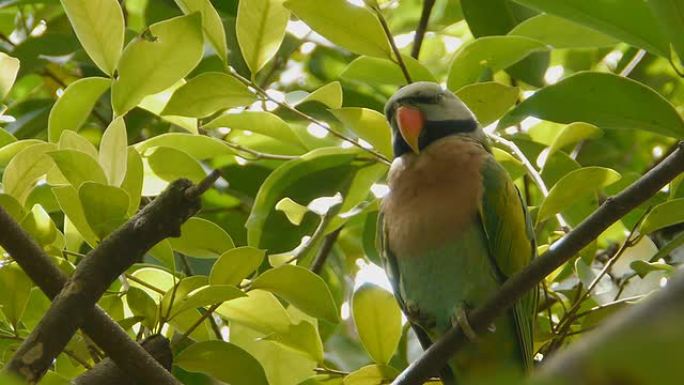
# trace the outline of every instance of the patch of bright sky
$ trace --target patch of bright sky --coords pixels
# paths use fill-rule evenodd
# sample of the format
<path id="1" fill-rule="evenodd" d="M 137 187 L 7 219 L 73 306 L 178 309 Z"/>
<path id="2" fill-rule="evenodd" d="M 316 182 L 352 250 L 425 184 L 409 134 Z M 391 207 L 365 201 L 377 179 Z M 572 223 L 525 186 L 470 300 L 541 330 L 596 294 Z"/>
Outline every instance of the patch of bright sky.
<path id="1" fill-rule="evenodd" d="M 347 2 L 353 5 L 360 7 L 364 7 L 365 5 L 363 0 L 347 0 Z"/>
<path id="2" fill-rule="evenodd" d="M 327 136 L 328 135 L 328 131 L 326 129 L 315 123 L 310 123 L 307 127 L 307 132 L 311 135 L 317 138 L 323 138 Z"/>
<path id="3" fill-rule="evenodd" d="M 408 32 L 410 33 L 401 34 L 394 37 L 394 39 L 396 46 L 400 49 L 404 48 L 408 46 L 413 42 L 415 34 L 415 32 Z"/>
<path id="4" fill-rule="evenodd" d="M 605 56 L 605 57 L 603 61 L 610 69 L 615 69 L 622 58 L 624 54 L 622 51 L 618 50 L 614 50 Z"/>
<path id="5" fill-rule="evenodd" d="M 373 195 L 377 198 L 382 198 L 388 194 L 390 190 L 388 186 L 384 184 L 381 184 L 376 183 L 372 184 L 371 189 L 370 189 Z"/>
<path id="6" fill-rule="evenodd" d="M 361 286 L 366 283 L 374 284 L 392 293 L 392 287 L 387 276 L 382 268 L 372 262 L 368 262 L 360 258 L 355 262 L 359 270 L 355 276 L 354 285 L 354 290 L 358 289 Z"/>
<path id="7" fill-rule="evenodd" d="M 310 27 L 301 20 L 294 21 L 290 20 L 287 25 L 286 30 L 288 32 L 300 39 L 304 38 L 308 34 L 311 32 Z"/>
<path id="8" fill-rule="evenodd" d="M 324 215 L 328 212 L 330 208 L 337 204 L 341 203 L 343 200 L 342 196 L 338 191 L 334 196 L 330 197 L 320 197 L 313 200 L 306 207 L 311 211 L 319 215 Z"/>
<path id="9" fill-rule="evenodd" d="M 529 118 L 525 118 L 520 124 L 520 127 L 523 132 L 527 132 L 530 128 L 540 123 L 541 121 L 540 119 L 533 117 L 527 117 Z"/>
<path id="10" fill-rule="evenodd" d="M 447 53 L 451 53 L 455 52 L 458 48 L 460 48 L 463 43 L 463 39 L 457 37 L 444 35 L 441 39 L 444 45 L 445 49 Z"/>
<path id="11" fill-rule="evenodd" d="M 561 65 L 556 65 L 548 68 L 545 73 L 544 78 L 545 82 L 548 84 L 554 84 L 558 82 L 562 77 L 564 73 L 564 67 Z"/>

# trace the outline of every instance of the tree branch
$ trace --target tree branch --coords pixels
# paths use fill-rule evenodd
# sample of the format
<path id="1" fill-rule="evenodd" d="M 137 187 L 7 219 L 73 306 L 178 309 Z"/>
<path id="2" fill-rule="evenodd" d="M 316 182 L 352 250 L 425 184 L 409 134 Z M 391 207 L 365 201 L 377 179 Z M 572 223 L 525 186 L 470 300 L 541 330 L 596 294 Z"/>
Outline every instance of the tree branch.
<path id="1" fill-rule="evenodd" d="M 577 227 L 551 246 L 542 256 L 536 259 L 522 271 L 505 281 L 498 292 L 481 306 L 475 309 L 469 316 L 470 325 L 476 333 L 486 333 L 489 325 L 526 293 L 534 288 L 547 276 L 577 253 L 613 223 L 655 194 L 670 181 L 684 171 L 684 141 L 677 150 L 659 164 L 617 195 L 606 200 L 603 205 L 588 217 Z M 419 359 L 414 362 L 395 379 L 392 385 L 415 385 L 420 384 L 441 369 L 449 358 L 462 349 L 467 342 L 466 337 L 459 326 L 455 326 L 431 346 Z"/>
<path id="2" fill-rule="evenodd" d="M 39 380 L 51 364 L 53 360 L 64 348 L 78 328 L 83 325 L 95 306 L 96 302 L 115 279 L 134 263 L 140 260 L 149 249 L 165 238 L 180 235 L 180 226 L 200 208 L 199 194 L 205 190 L 210 180 L 214 180 L 218 176 L 213 173 L 196 187 L 190 181 L 181 179 L 170 184 L 164 192 L 118 229 L 102 241 L 77 267 L 73 275 L 65 284 L 38 325 L 15 353 L 5 369 L 22 376 L 31 384 Z M 51 282 L 50 287 L 55 290 L 61 288 L 59 274 L 49 277 Z M 154 377 L 163 377 L 163 383 L 173 384 L 178 382 L 158 373 Z"/>
<path id="3" fill-rule="evenodd" d="M 313 273 L 320 274 L 325 263 L 339 235 L 343 228 L 343 226 L 341 226 L 326 236 L 311 266 L 311 270 Z"/>
<path id="4" fill-rule="evenodd" d="M 400 68 L 408 84 L 413 82 L 411 78 L 410 74 L 395 42 L 386 20 L 385 19 L 378 5 L 374 5 L 370 7 L 375 13 L 381 24 L 383 30 L 387 38 L 391 48 L 396 58 L 395 62 Z"/>
<path id="5" fill-rule="evenodd" d="M 418 59 L 422 44 L 427 28 L 432 9 L 435 3 L 435 0 L 424 0 L 423 7 L 419 23 L 416 29 L 411 54 L 412 58 Z"/>

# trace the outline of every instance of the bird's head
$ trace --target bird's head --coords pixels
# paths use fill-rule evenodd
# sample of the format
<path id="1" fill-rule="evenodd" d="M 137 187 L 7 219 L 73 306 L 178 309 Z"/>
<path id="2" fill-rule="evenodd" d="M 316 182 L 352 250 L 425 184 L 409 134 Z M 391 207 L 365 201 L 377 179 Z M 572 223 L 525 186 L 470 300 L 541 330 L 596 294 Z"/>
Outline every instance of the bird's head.
<path id="1" fill-rule="evenodd" d="M 385 107 L 385 114 L 392 128 L 393 134 L 393 146 L 394 156 L 398 157 L 409 152 L 419 153 L 435 141 L 451 135 L 463 135 L 470 136 L 480 141 L 484 140 L 484 135 L 473 114 L 464 103 L 451 92 L 432 82 L 415 82 L 400 89 L 389 99 Z"/>

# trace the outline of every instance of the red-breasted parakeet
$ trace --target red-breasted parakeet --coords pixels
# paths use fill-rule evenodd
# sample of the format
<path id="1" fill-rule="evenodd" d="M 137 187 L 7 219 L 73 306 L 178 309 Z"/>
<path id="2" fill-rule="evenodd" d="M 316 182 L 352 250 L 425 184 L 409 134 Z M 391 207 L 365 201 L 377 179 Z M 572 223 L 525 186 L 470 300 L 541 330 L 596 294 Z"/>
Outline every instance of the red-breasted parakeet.
<path id="1" fill-rule="evenodd" d="M 482 303 L 497 291 L 502 282 L 529 263 L 535 254 L 534 237 L 521 196 L 504 168 L 495 161 L 484 133 L 470 110 L 454 94 L 434 83 L 420 82 L 405 86 L 389 99 L 385 108 L 385 114 L 392 128 L 394 157 L 388 178 L 390 191 L 383 201 L 380 215 L 378 245 L 400 306 L 412 324 L 424 349 L 458 322 L 467 328 L 467 312 Z M 468 385 L 504 374 L 522 375 L 532 366 L 533 356 L 532 332 L 537 292 L 531 292 L 491 326 L 489 332 L 481 335 L 451 359 L 440 375 L 446 384 Z"/>

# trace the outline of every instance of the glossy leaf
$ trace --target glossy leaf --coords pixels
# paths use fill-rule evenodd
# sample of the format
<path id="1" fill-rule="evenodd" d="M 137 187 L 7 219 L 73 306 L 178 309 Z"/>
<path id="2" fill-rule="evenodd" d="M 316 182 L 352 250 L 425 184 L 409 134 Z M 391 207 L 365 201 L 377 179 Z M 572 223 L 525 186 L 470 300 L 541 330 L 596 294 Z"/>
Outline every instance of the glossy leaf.
<path id="1" fill-rule="evenodd" d="M 371 144 L 374 148 L 390 159 L 392 155 L 391 129 L 387 121 L 386 117 L 382 114 L 370 109 L 354 107 L 340 108 L 342 109 L 331 110 L 334 116 L 344 124 L 346 128 L 352 131 L 360 138 Z"/>
<path id="2" fill-rule="evenodd" d="M 677 137 L 684 137 L 684 122 L 672 105 L 663 97 L 651 89 L 633 80 L 608 73 L 582 72 L 564 79 L 557 83 L 540 90 L 517 106 L 500 120 L 499 127 L 506 127 L 514 124 L 529 116 L 561 123 L 586 122 L 604 129 L 632 129 L 645 130 L 668 136 Z"/>
<path id="3" fill-rule="evenodd" d="M 118 1 L 114 0 L 60 0 L 79 40 L 84 49 L 99 68 L 108 75 L 112 75 L 117 65 L 123 47 L 125 26 L 123 13 Z"/>
<path id="4" fill-rule="evenodd" d="M 213 285 L 236 285 L 240 284 L 242 280 L 252 274 L 262 263 L 265 255 L 265 251 L 247 246 L 235 248 L 224 252 L 213 265 L 209 279 L 209 282 Z"/>
<path id="5" fill-rule="evenodd" d="M 193 14 L 170 19 L 151 25 L 147 33 L 133 40 L 124 50 L 119 63 L 118 70 L 119 76 L 112 85 L 112 104 L 116 115 L 121 116 L 134 107 L 147 95 L 163 91 L 188 74 L 197 64 L 201 58 L 203 42 L 200 16 L 197 12 Z M 177 52 L 184 52 L 180 56 Z"/>
<path id="6" fill-rule="evenodd" d="M 679 223 L 684 222 L 684 198 L 678 198 L 680 199 L 669 200 L 654 207 L 646 216 L 643 220 L 640 226 L 640 233 L 644 234 L 648 234 L 653 232 Z"/>
<path id="7" fill-rule="evenodd" d="M 158 307 L 154 300 L 143 290 L 136 287 L 130 287 L 126 293 L 126 302 L 134 316 L 140 316 L 144 318 L 143 324 L 149 328 L 153 328 L 157 321 L 158 311 Z"/>
<path id="8" fill-rule="evenodd" d="M 162 179 L 169 182 L 181 178 L 186 178 L 195 183 L 200 182 L 206 175 L 200 163 L 185 152 L 169 147 L 157 147 L 147 158 L 149 166 L 156 175 Z"/>
<path id="9" fill-rule="evenodd" d="M 7 95 L 11 89 L 15 81 L 17 74 L 19 70 L 20 64 L 19 60 L 4 53 L 0 52 L 0 100 L 4 99 Z"/>
<path id="10" fill-rule="evenodd" d="M 669 39 L 679 58 L 684 58 L 684 3 L 679 0 L 648 0 L 647 3 L 660 23 L 659 24 L 665 34 Z"/>
<path id="11" fill-rule="evenodd" d="M 198 160 L 210 159 L 218 156 L 232 154 L 232 150 L 223 142 L 217 139 L 206 136 L 181 133 L 169 133 L 162 134 L 141 142 L 135 145 L 136 149 L 143 154 L 149 149 L 160 146 L 169 147 L 183 151 L 187 153 Z"/>
<path id="12" fill-rule="evenodd" d="M 172 96 L 161 113 L 163 115 L 171 115 L 188 116 L 200 118 L 209 116 L 218 111 L 230 108 L 249 105 L 256 100 L 256 96 L 242 83 L 230 75 L 216 72 L 208 72 L 199 75 L 175 90 Z"/>
<path id="13" fill-rule="evenodd" d="M 395 353 L 402 334 L 401 312 L 392 294 L 375 285 L 367 284 L 354 291 L 352 302 L 352 312 L 357 331 L 364 347 L 376 363 L 387 364 Z"/>
<path id="14" fill-rule="evenodd" d="M 16 263 L 9 263 L 0 267 L 0 309 L 8 321 L 14 326 L 18 326 L 28 302 L 32 285 L 31 281 Z"/>
<path id="15" fill-rule="evenodd" d="M 234 385 L 269 385 L 262 367 L 256 359 L 244 350 L 233 344 L 221 341 L 207 341 L 194 344 L 184 350 L 176 357 L 174 364 L 188 371 L 205 373 L 220 381 Z"/>
<path id="16" fill-rule="evenodd" d="M 282 266 L 268 270 L 256 278 L 252 283 L 252 288 L 257 288 L 271 291 L 272 292 L 308 314 L 315 317 L 324 319 L 330 322 L 337 322 L 339 317 L 336 306 L 329 289 L 323 280 L 317 275 L 302 267 L 293 265 L 282 265 Z"/>
<path id="17" fill-rule="evenodd" d="M 583 140 L 591 139 L 599 137 L 602 135 L 602 131 L 594 125 L 580 122 L 576 122 L 564 126 L 555 138 L 550 146 L 549 145 L 548 156 L 549 156 L 563 148 L 570 145 L 575 144 Z"/>
<path id="18" fill-rule="evenodd" d="M 384 365 L 368 365 L 357 370 L 344 377 L 343 385 L 380 385 L 389 383 L 400 373 L 392 367 Z"/>
<path id="19" fill-rule="evenodd" d="M 395 63 L 387 59 L 368 56 L 361 56 L 350 63 L 343 71 L 340 76 L 345 79 L 361 82 L 376 86 L 387 85 L 393 85 L 398 86 L 406 84 L 406 80 L 400 67 Z M 412 57 L 403 55 L 404 62 L 413 81 L 436 81 L 434 75 L 422 64 Z"/>
<path id="20" fill-rule="evenodd" d="M 238 323 L 265 334 L 278 333 L 286 333 L 292 323 L 287 312 L 279 300 L 272 293 L 262 290 L 251 290 L 247 293 L 247 297 L 240 298 L 224 303 L 217 309 L 217 313 L 224 317 L 233 323 Z"/>
<path id="21" fill-rule="evenodd" d="M 509 32 L 509 35 L 522 36 L 537 40 L 558 49 L 567 48 L 586 48 L 614 46 L 620 41 L 588 27 L 557 16 L 546 14 L 541 14 L 528 19 L 519 24 Z"/>
<path id="22" fill-rule="evenodd" d="M 75 226 L 78 232 L 89 245 L 94 247 L 98 242 L 99 238 L 97 234 L 91 229 L 89 224 L 77 190 L 72 185 L 67 185 L 63 186 L 56 186 L 51 189 L 61 209 L 68 218 L 71 223 Z"/>
<path id="23" fill-rule="evenodd" d="M 486 70 L 496 72 L 506 68 L 518 62 L 534 52 L 544 51 L 548 49 L 542 42 L 524 37 L 516 36 L 489 36 L 476 39 L 464 45 L 455 55 L 449 69 L 447 87 L 451 90 L 457 90 L 466 85 L 477 81 Z"/>
<path id="24" fill-rule="evenodd" d="M 618 2 L 611 0 L 569 0 L 560 2 L 541 0 L 514 0 L 519 3 L 537 10 L 565 18 L 602 32 L 631 44 L 648 50 L 659 55 L 668 56 L 669 50 L 667 46 L 667 40 L 663 35 L 657 21 L 644 1 L 640 0 L 622 0 Z"/>
<path id="25" fill-rule="evenodd" d="M 236 33 L 239 46 L 246 63 L 254 76 L 276 53 L 283 40 L 289 17 L 289 11 L 283 5 L 283 0 L 252 0 L 238 3 L 236 26 Z"/>
<path id="26" fill-rule="evenodd" d="M 56 145 L 49 143 L 37 143 L 23 149 L 13 157 L 5 169 L 2 178 L 3 191 L 8 194 L 14 197 L 20 204 L 24 204 L 36 181 L 50 170 L 55 165 L 47 153 L 56 149 Z"/>
<path id="27" fill-rule="evenodd" d="M 309 211 L 307 207 L 299 204 L 289 198 L 282 198 L 275 206 L 275 210 L 282 211 L 286 216 L 289 221 L 294 225 L 298 226 L 302 221 L 305 215 Z"/>
<path id="28" fill-rule="evenodd" d="M 231 285 L 213 285 L 209 286 L 204 286 L 192 291 L 184 298 L 174 306 L 172 316 L 183 312 L 190 309 L 198 308 L 228 301 L 237 298 L 246 296 L 242 291 Z"/>
<path id="29" fill-rule="evenodd" d="M 315 326 L 308 322 L 304 321 L 290 326 L 288 332 L 269 335 L 265 340 L 273 341 L 277 343 L 290 348 L 307 355 L 317 362 L 323 362 L 324 354 L 323 344 L 320 336 Z"/>
<path id="30" fill-rule="evenodd" d="M 181 236 L 177 238 L 170 238 L 171 245 L 174 249 L 186 255 L 198 258 L 215 258 L 227 250 L 235 247 L 230 236 L 220 227 L 214 223 L 197 217 L 192 217 L 181 226 Z"/>
<path id="31" fill-rule="evenodd" d="M 263 111 L 244 111 L 238 114 L 223 114 L 210 122 L 204 126 L 207 129 L 213 129 L 222 127 L 229 128 L 233 130 L 249 131 L 277 139 L 286 143 L 290 143 L 301 146 L 300 141 L 289 126 L 283 119 L 272 113 Z"/>
<path id="32" fill-rule="evenodd" d="M 198 134 L 198 122 L 196 118 L 171 115 L 164 115 L 163 111 L 172 97 L 173 93 L 179 88 L 186 84 L 185 79 L 181 79 L 169 87 L 161 92 L 145 96 L 137 106 L 148 111 L 160 117 L 164 120 L 180 127 L 193 134 Z"/>
<path id="33" fill-rule="evenodd" d="M 319 102 L 330 108 L 341 108 L 343 100 L 343 91 L 340 82 L 334 81 L 323 86 L 317 89 L 308 95 L 300 102 L 297 104 L 303 104 L 307 102 Z"/>
<path id="34" fill-rule="evenodd" d="M 87 119 L 100 96 L 110 87 L 111 83 L 110 79 L 98 77 L 80 79 L 70 84 L 51 109 L 48 121 L 48 137 L 51 142 L 59 141 L 62 131 L 67 130 L 72 130 L 77 131 Z"/>
<path id="35" fill-rule="evenodd" d="M 112 121 L 105 131 L 100 142 L 99 162 L 107 176 L 109 184 L 116 186 L 120 186 L 124 179 L 126 174 L 127 160 L 128 156 L 127 151 L 127 134 L 124 119 L 120 117 Z"/>
<path id="36" fill-rule="evenodd" d="M 90 227 L 100 239 L 104 238 L 126 221 L 129 202 L 128 194 L 123 190 L 117 187 L 103 184 L 88 182 L 84 182 L 78 190 L 80 200 L 87 220 Z"/>
<path id="37" fill-rule="evenodd" d="M 49 245 L 54 242 L 57 237 L 58 230 L 49 215 L 41 205 L 35 204 L 31 209 L 31 211 L 21 220 L 20 224 L 39 244 L 44 246 Z"/>
<path id="38" fill-rule="evenodd" d="M 135 149 L 131 147 L 127 151 L 126 173 L 120 187 L 128 194 L 129 198 L 128 215 L 131 216 L 137 211 L 140 205 L 143 181 L 143 173 L 144 175 L 143 165 L 141 157 Z"/>
<path id="39" fill-rule="evenodd" d="M 219 57 L 222 61 L 226 61 L 228 51 L 226 37 L 226 33 L 224 30 L 223 23 L 219 14 L 212 4 L 210 0 L 174 0 L 185 14 L 191 14 L 198 11 L 201 15 L 202 21 L 202 27 L 205 35 Z"/>
<path id="40" fill-rule="evenodd" d="M 549 190 L 549 194 L 544 200 L 539 208 L 537 216 L 537 222 L 544 221 L 567 207 L 574 202 L 590 193 L 596 192 L 605 187 L 617 181 L 621 178 L 620 174 L 613 170 L 607 168 L 597 167 L 585 167 L 569 172 L 564 176 Z"/>
<path id="41" fill-rule="evenodd" d="M 64 177 L 77 189 L 85 182 L 93 182 L 103 184 L 107 184 L 107 179 L 103 170 L 94 158 L 82 152 L 74 150 L 59 150 L 47 153 L 53 160 Z"/>
<path id="42" fill-rule="evenodd" d="M 98 151 L 92 143 L 87 139 L 74 131 L 70 130 L 63 131 L 58 143 L 58 147 L 60 150 L 64 150 L 68 149 L 81 151 L 94 158 L 98 158 Z"/>
<path id="43" fill-rule="evenodd" d="M 378 19 L 367 8 L 355 6 L 344 0 L 328 0 L 325 7 L 321 7 L 319 0 L 286 0 L 284 5 L 305 22 L 314 30 L 334 43 L 358 54 L 387 58 L 391 57 L 391 49 Z"/>
<path id="44" fill-rule="evenodd" d="M 519 89 L 515 87 L 511 87 L 495 82 L 483 82 L 464 86 L 455 93 L 468 107 L 474 114 L 481 126 L 486 126 L 492 123 L 505 114 L 515 104 L 518 99 L 519 93 Z"/>
<path id="45" fill-rule="evenodd" d="M 7 144 L 0 148 L 0 167 L 6 167 L 15 155 L 17 155 L 19 152 L 28 147 L 36 144 L 45 143 L 41 140 L 35 139 L 26 139 L 22 140 L 18 140 Z"/>

